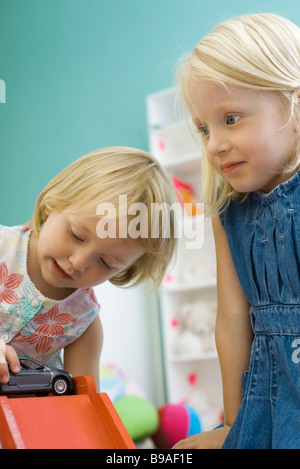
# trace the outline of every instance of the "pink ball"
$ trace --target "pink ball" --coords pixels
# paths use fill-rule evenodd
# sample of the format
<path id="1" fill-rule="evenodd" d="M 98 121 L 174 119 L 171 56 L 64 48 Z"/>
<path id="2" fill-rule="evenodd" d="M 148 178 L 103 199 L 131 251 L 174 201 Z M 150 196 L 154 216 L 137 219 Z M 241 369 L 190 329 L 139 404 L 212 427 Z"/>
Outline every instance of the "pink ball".
<path id="1" fill-rule="evenodd" d="M 153 439 L 157 447 L 162 448 L 172 448 L 179 440 L 184 439 L 193 434 L 201 432 L 201 426 L 199 417 L 194 409 L 189 404 L 167 404 L 158 409 L 160 424 L 159 428 L 153 438 Z"/>

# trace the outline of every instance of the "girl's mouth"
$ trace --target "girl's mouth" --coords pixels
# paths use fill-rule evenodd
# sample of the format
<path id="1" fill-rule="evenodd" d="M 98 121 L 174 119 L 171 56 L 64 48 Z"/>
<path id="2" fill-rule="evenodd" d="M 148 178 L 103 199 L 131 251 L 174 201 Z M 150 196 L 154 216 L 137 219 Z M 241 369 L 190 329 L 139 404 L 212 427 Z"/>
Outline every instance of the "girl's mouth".
<path id="1" fill-rule="evenodd" d="M 51 267 L 53 272 L 55 275 L 56 276 L 62 279 L 74 279 L 64 271 L 59 265 L 55 259 L 52 259 L 51 263 Z"/>
<path id="2" fill-rule="evenodd" d="M 227 164 L 229 165 L 224 165 L 222 168 L 223 173 L 227 175 L 228 175 L 232 173 L 242 165 L 243 165 L 244 162 L 236 162 L 238 163 Z"/>

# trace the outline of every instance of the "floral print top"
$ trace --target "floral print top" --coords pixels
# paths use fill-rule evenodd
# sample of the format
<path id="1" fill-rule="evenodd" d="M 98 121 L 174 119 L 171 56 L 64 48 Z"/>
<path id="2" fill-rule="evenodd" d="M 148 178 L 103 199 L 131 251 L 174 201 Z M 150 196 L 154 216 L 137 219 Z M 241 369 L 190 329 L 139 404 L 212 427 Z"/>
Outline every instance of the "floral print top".
<path id="1" fill-rule="evenodd" d="M 29 227 L 21 226 L 7 227 L 0 225 L 0 342 L 9 344 L 14 347 L 18 354 L 29 356 L 51 366 L 60 366 L 60 351 L 79 337 L 87 328 L 99 313 L 100 307 L 95 296 L 93 289 L 78 289 L 68 297 L 60 301 L 48 298 L 40 293 L 29 278 L 27 271 L 27 256 L 28 244 L 31 231 Z"/>

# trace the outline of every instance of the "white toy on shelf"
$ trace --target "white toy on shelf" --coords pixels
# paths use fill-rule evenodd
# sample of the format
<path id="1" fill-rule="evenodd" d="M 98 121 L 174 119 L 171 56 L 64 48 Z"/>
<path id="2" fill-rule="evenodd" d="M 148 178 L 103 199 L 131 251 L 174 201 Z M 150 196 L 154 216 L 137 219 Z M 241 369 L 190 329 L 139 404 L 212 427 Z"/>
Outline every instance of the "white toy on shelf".
<path id="1" fill-rule="evenodd" d="M 175 354 L 186 355 L 200 355 L 207 352 L 216 352 L 215 341 L 215 333 L 214 335 L 216 316 L 216 305 L 214 301 L 196 301 L 194 302 L 184 303 L 180 308 L 178 314 L 178 322 L 177 333 L 173 341 L 173 351 Z"/>

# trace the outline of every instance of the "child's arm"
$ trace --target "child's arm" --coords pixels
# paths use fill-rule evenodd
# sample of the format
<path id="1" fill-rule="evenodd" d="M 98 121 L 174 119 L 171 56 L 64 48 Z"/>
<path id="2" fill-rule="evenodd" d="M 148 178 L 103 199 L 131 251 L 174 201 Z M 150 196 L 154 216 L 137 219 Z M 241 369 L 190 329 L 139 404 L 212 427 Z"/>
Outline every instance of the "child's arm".
<path id="1" fill-rule="evenodd" d="M 97 317 L 83 334 L 75 341 L 64 349 L 64 368 L 74 376 L 90 375 L 94 377 L 97 392 L 99 392 L 99 364 L 103 341 L 103 331 L 101 322 L 99 317 Z"/>
<path id="2" fill-rule="evenodd" d="M 225 423 L 231 426 L 235 419 L 241 403 L 242 397 L 242 372 L 247 370 L 249 366 L 251 347 L 253 339 L 253 334 L 250 320 L 249 309 L 249 304 L 241 287 L 232 259 L 225 231 L 218 217 L 213 222 L 217 260 L 217 281 L 218 309 L 216 325 L 216 340 L 222 375 L 224 403 Z"/>
<path id="3" fill-rule="evenodd" d="M 232 259 L 225 231 L 218 216 L 213 222 L 217 261 L 217 285 L 218 307 L 216 326 L 216 342 L 221 368 L 223 387 L 224 413 L 225 427 L 191 437 L 178 443 L 174 448 L 216 448 L 221 447 L 236 417 L 242 398 L 242 381 L 241 374 L 248 369 L 253 337 L 249 314 L 249 304 L 245 296 L 236 273 Z"/>

